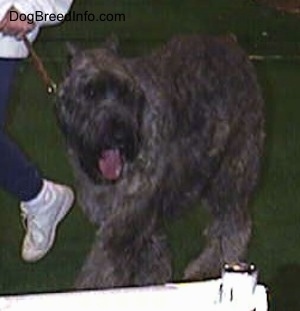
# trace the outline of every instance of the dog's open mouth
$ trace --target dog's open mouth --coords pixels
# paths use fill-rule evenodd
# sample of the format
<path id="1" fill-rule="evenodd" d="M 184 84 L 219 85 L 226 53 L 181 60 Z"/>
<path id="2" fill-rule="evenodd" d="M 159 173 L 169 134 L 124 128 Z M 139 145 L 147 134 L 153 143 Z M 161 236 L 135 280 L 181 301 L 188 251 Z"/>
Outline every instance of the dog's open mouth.
<path id="1" fill-rule="evenodd" d="M 100 158 L 98 162 L 99 169 L 104 177 L 106 179 L 110 181 L 116 181 L 121 175 L 123 167 L 123 158 L 121 153 L 119 149 L 110 149 L 102 151 Z"/>

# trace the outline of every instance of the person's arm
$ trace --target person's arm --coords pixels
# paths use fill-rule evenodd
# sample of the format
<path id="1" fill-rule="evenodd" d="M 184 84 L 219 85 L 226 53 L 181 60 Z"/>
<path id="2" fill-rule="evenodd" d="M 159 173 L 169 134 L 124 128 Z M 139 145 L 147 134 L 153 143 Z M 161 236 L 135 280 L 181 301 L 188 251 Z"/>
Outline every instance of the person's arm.
<path id="1" fill-rule="evenodd" d="M 37 21 L 33 20 L 28 21 L 20 18 L 15 19 L 11 19 L 10 11 L 12 11 L 25 14 L 25 15 L 32 14 L 35 16 L 35 12 L 39 11 L 44 13 L 50 14 L 54 14 L 56 15 L 61 14 L 65 15 L 68 11 L 73 1 L 71 0 L 14 0 L 10 1 L 6 0 L 0 0 L 0 30 L 3 34 L 8 35 L 14 36 L 19 39 L 23 37 L 33 29 L 37 26 L 49 25 L 58 23 L 59 22 L 58 18 L 53 21 L 49 19 L 42 19 Z M 14 13 L 13 16 L 19 16 Z"/>
<path id="2" fill-rule="evenodd" d="M 15 9 L 16 8 L 12 7 L 13 1 L 4 1 L 0 0 L 0 33 L 2 33 L 5 35 L 15 36 L 15 37 L 20 39 L 33 29 L 36 26 L 32 23 L 28 23 L 28 21 L 24 20 L 17 19 L 13 21 L 10 17 L 10 13 L 11 9 Z"/>

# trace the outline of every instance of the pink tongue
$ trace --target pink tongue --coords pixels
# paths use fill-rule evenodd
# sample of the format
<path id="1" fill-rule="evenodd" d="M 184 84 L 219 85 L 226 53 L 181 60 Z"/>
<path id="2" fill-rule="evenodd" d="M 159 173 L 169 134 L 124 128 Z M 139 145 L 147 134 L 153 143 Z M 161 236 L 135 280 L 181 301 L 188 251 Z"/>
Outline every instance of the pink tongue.
<path id="1" fill-rule="evenodd" d="M 102 152 L 101 157 L 98 162 L 99 168 L 106 179 L 112 181 L 116 180 L 120 177 L 122 170 L 122 168 L 123 164 L 121 155 L 119 150 L 117 149 L 110 149 Z"/>

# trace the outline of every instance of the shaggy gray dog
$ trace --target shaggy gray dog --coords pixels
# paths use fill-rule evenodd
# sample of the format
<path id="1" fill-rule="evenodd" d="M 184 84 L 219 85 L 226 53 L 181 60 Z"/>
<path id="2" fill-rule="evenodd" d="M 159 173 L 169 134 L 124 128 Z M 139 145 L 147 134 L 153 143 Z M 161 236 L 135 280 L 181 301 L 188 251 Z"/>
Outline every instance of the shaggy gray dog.
<path id="1" fill-rule="evenodd" d="M 58 120 L 66 139 L 68 151 L 77 181 L 80 204 L 91 222 L 99 227 L 94 243 L 75 284 L 76 288 L 102 288 L 163 283 L 172 280 L 171 259 L 164 230 L 165 224 L 204 202 L 212 216 L 212 220 L 205 232 L 206 244 L 200 255 L 187 266 L 183 278 L 199 280 L 219 276 L 224 262 L 237 262 L 244 259 L 251 232 L 251 219 L 249 215 L 248 204 L 257 182 L 263 143 L 263 102 L 254 69 L 247 56 L 231 38 L 218 38 L 202 36 L 176 37 L 148 56 L 129 58 L 118 56 L 115 43 L 106 43 L 102 48 L 86 50 L 70 47 L 70 67 L 60 87 L 57 105 Z"/>

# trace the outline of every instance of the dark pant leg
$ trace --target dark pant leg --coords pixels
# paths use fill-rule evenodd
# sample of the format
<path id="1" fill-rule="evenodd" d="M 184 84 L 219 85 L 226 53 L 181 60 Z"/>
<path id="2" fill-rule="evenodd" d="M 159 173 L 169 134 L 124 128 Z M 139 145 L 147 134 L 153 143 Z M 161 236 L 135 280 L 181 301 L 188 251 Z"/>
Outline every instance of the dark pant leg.
<path id="1" fill-rule="evenodd" d="M 9 59 L 0 59 L 0 187 L 15 196 L 21 201 L 27 201 L 33 199 L 39 192 L 42 186 L 42 179 L 38 171 L 33 164 L 29 161 L 18 147 L 6 133 L 4 129 L 5 115 L 9 101 L 9 97 L 11 88 L 19 62 L 19 60 Z"/>

